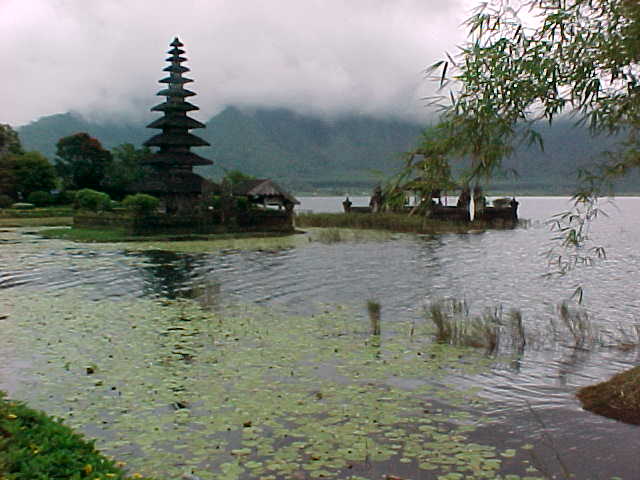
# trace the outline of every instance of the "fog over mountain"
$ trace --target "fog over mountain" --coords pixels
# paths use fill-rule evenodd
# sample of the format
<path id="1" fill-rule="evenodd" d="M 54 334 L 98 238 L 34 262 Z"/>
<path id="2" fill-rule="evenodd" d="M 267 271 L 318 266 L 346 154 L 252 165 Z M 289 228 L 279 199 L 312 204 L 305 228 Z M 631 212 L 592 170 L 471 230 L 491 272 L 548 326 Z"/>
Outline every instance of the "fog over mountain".
<path id="1" fill-rule="evenodd" d="M 194 90 L 198 95 L 193 102 L 202 109 L 196 116 L 205 121 L 230 106 L 289 109 L 299 113 L 327 117 L 354 113 L 407 119 L 424 118 L 428 112 L 423 97 L 433 92 L 436 84 L 424 81 L 424 69 L 463 42 L 465 31 L 462 23 L 479 0 L 276 0 L 267 2 L 250 0 L 185 0 L 180 2 L 135 0 L 0 0 L 0 41 L 9 56 L 3 88 L 3 105 L 0 122 L 18 126 L 47 115 L 74 110 L 93 120 L 147 119 L 149 107 L 159 102 L 155 96 L 169 44 L 176 35 L 184 42 Z"/>
<path id="2" fill-rule="evenodd" d="M 198 153 L 214 161 L 214 166 L 199 169 L 201 173 L 211 178 L 220 178 L 226 170 L 237 169 L 254 176 L 269 177 L 296 191 L 332 191 L 339 194 L 366 190 L 403 168 L 402 154 L 417 145 L 425 125 L 390 118 L 382 119 L 364 115 L 346 115 L 330 120 L 282 109 L 244 109 L 229 107 L 207 121 L 207 128 L 196 132 L 211 143 L 211 147 L 197 148 Z M 543 125 L 539 128 L 545 138 L 545 150 L 541 151 L 536 147 L 521 147 L 504 164 L 506 171 L 515 170 L 519 176 L 498 176 L 491 181 L 493 187 L 510 194 L 539 193 L 569 194 L 575 189 L 577 169 L 590 166 L 602 159 L 601 151 L 615 149 L 615 140 L 610 138 L 592 138 L 585 129 L 577 128 L 569 121 L 560 121 L 551 126 Z M 145 122 L 91 122 L 76 114 L 68 113 L 46 117 L 17 129 L 25 149 L 39 150 L 54 161 L 56 143 L 61 137 L 82 131 L 96 137 L 109 149 L 123 143 L 131 143 L 138 147 L 155 132 L 144 127 Z M 635 172 L 618 185 L 618 192 L 640 193 L 640 178 Z M 453 163 L 454 170 L 459 173 L 463 165 Z"/>
<path id="3" fill-rule="evenodd" d="M 138 146 L 153 133 L 143 127 L 159 116 L 148 109 L 163 100 L 157 97 L 169 43 L 177 35 L 185 43 L 190 88 L 198 94 L 191 101 L 202 109 L 193 115 L 210 126 L 202 134 L 213 146 L 198 152 L 217 162 L 206 174 L 213 177 L 232 167 L 251 174 L 278 178 L 294 188 L 310 189 L 344 185 L 367 187 L 401 166 L 399 155 L 415 146 L 422 129 L 434 119 L 425 99 L 436 91 L 437 82 L 425 81 L 425 69 L 465 41 L 464 21 L 481 0 L 270 0 L 185 0 L 181 2 L 134 0 L 0 0 L 0 39 L 8 55 L 0 122 L 18 126 L 26 147 L 43 151 L 52 160 L 58 138 L 79 131 L 89 132 L 110 148 L 126 141 Z M 586 133 L 561 122 L 549 131 L 546 152 L 522 148 L 505 166 L 519 171 L 519 180 L 495 180 L 502 188 L 566 191 L 575 183 L 575 167 L 592 164 L 599 152 L 608 148 L 611 142 L 591 139 Z M 636 182 L 628 180 L 627 187 L 637 192 Z"/>

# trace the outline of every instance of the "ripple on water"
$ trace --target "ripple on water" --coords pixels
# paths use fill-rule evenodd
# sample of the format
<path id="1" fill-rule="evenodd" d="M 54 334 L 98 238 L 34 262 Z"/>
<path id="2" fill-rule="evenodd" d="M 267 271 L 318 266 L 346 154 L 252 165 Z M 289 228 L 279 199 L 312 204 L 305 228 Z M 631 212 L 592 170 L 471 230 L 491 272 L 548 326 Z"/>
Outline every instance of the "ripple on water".
<path id="1" fill-rule="evenodd" d="M 640 226 L 625 208 L 635 208 L 640 199 L 625 201 L 619 221 L 606 222 L 597 236 L 607 243 L 607 260 L 560 277 L 543 277 L 548 271 L 543 255 L 551 236 L 545 227 L 481 233 L 472 235 L 406 236 L 367 242 L 313 243 L 303 247 L 269 251 L 236 251 L 192 254 L 160 251 L 132 252 L 117 247 L 69 247 L 69 243 L 38 241 L 16 234 L 0 250 L 0 288 L 14 291 L 81 289 L 91 298 L 176 297 L 200 298 L 208 307 L 219 302 L 256 302 L 284 307 L 292 313 L 312 313 L 328 303 L 350 306 L 355 328 L 367 329 L 366 302 L 372 298 L 381 303 L 383 335 L 397 320 L 411 320 L 416 326 L 416 334 L 426 335 L 425 304 L 440 298 L 466 299 L 472 313 L 479 315 L 487 308 L 520 309 L 531 341 L 523 355 L 507 354 L 496 359 L 492 370 L 473 376 L 451 377 L 450 381 L 465 387 L 481 387 L 481 395 L 489 400 L 489 413 L 508 416 L 515 422 L 524 418 L 521 429 L 531 428 L 531 407 L 545 420 L 554 419 L 549 431 L 576 436 L 580 422 L 590 428 L 581 437 L 596 442 L 626 428 L 581 411 L 574 395 L 577 388 L 606 378 L 638 363 L 638 350 L 619 348 L 623 342 L 638 342 L 637 315 L 640 299 L 633 286 L 640 284 L 640 257 L 636 241 L 640 233 Z M 591 322 L 602 332 L 602 339 L 587 350 L 573 348 L 567 331 L 554 332 L 551 327 L 558 303 L 569 298 L 578 284 L 585 292 L 583 307 L 589 312 Z"/>

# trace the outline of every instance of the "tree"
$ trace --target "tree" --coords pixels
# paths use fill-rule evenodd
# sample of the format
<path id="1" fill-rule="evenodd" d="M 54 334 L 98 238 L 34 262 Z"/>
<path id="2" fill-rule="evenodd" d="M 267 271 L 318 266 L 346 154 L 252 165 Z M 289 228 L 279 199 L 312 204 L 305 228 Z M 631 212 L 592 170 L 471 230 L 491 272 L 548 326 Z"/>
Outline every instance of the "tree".
<path id="1" fill-rule="evenodd" d="M 35 191 L 43 191 L 47 192 L 55 188 L 57 177 L 55 169 L 46 158 L 39 152 L 34 151 L 20 154 L 7 154 L 0 157 L 0 192 L 11 197 L 15 200 L 26 198 L 29 194 Z"/>
<path id="2" fill-rule="evenodd" d="M 61 138 L 57 143 L 56 160 L 56 170 L 62 179 L 65 189 L 77 189 L 88 188 L 100 191 L 104 186 L 104 181 L 108 170 L 112 162 L 112 155 L 108 150 L 104 149 L 98 140 L 91 137 L 86 133 L 76 133 L 76 134 Z"/>
<path id="3" fill-rule="evenodd" d="M 104 182 L 105 189 L 113 198 L 120 199 L 124 197 L 128 191 L 129 186 L 139 181 L 144 177 L 145 171 L 142 165 L 142 161 L 151 154 L 150 148 L 145 147 L 141 149 L 136 149 L 131 143 L 126 143 L 115 147 L 112 151 L 112 161 L 106 172 Z"/>
<path id="4" fill-rule="evenodd" d="M 7 154 L 19 154 L 23 153 L 23 151 L 21 143 L 17 133 L 10 125 L 6 124 L 0 124 L 0 157 L 1 157 Z"/>
<path id="5" fill-rule="evenodd" d="M 156 212 L 160 203 L 159 199 L 153 196 L 139 193 L 140 194 L 130 195 L 125 198 L 122 203 L 125 208 L 136 215 L 144 216 L 145 215 L 150 215 Z"/>
<path id="6" fill-rule="evenodd" d="M 74 201 L 74 208 L 97 212 L 111 209 L 111 200 L 108 194 L 90 189 L 86 188 L 76 193 Z"/>
<path id="7" fill-rule="evenodd" d="M 586 236 L 589 220 L 598 214 L 597 197 L 610 191 L 612 181 L 640 164 L 640 2 L 633 0 L 491 0 L 481 5 L 467 22 L 469 41 L 461 47 L 458 55 L 436 63 L 430 69 L 441 85 L 451 91 L 433 101 L 441 107 L 442 137 L 433 141 L 449 156 L 470 159 L 472 176 L 492 175 L 519 142 L 544 144 L 536 126 L 541 119 L 551 123 L 562 114 L 574 115 L 579 122 L 589 126 L 593 134 L 622 134 L 625 140 L 615 154 L 608 154 L 596 170 L 582 173 L 583 184 L 575 194 L 576 210 L 558 218 L 558 226 L 565 234 L 565 245 L 579 247 Z"/>
<path id="8" fill-rule="evenodd" d="M 12 155 L 24 153 L 18 135 L 9 124 L 0 124 L 0 194 L 11 197 L 15 200 L 15 181 L 13 167 Z"/>
<path id="9" fill-rule="evenodd" d="M 256 177 L 246 174 L 239 170 L 234 169 L 226 171 L 223 181 L 225 178 L 232 185 L 236 185 L 246 181 L 255 180 Z"/>
<path id="10" fill-rule="evenodd" d="M 511 150 L 517 140 L 542 141 L 535 129 L 535 122 L 542 119 L 551 122 L 562 113 L 577 114 L 580 121 L 586 123 L 594 133 L 626 133 L 628 141 L 621 155 L 616 157 L 616 166 L 602 171 L 608 177 L 623 174 L 640 164 L 640 155 L 637 150 L 640 119 L 640 3 L 632 0 L 524 0 L 518 3 L 521 10 L 514 10 L 514 0 L 493 0 L 482 5 L 468 21 L 470 42 L 462 47 L 458 56 L 435 64 L 430 70 L 440 72 L 438 78 L 444 86 L 453 86 L 454 90 L 443 105 L 442 123 L 449 129 L 445 140 L 458 140 L 447 144 L 448 151 L 472 157 L 477 173 L 490 173 Z M 532 11 L 533 18 L 521 19 L 519 12 Z"/>
<path id="11" fill-rule="evenodd" d="M 40 191 L 48 192 L 56 187 L 57 176 L 54 166 L 40 152 L 34 151 L 14 156 L 14 164 L 15 186 L 16 190 L 22 194 L 25 199 L 31 192 Z"/>
<path id="12" fill-rule="evenodd" d="M 441 135 L 441 127 L 426 129 L 417 148 L 405 154 L 405 164 L 403 169 L 385 188 L 385 195 L 386 203 L 390 206 L 401 206 L 404 202 L 405 192 L 412 191 L 419 194 L 423 206 L 430 207 L 434 193 L 439 195 L 441 191 L 446 191 L 454 189 L 458 186 L 453 179 L 450 166 L 446 154 L 446 150 L 442 150 L 442 146 L 439 142 Z"/>
<path id="13" fill-rule="evenodd" d="M 14 155 L 4 154 L 6 155 L 0 155 L 0 194 L 8 196 L 14 200 L 17 199 L 17 191 L 15 187 L 16 179 L 15 181 L 14 163 L 13 161 Z"/>

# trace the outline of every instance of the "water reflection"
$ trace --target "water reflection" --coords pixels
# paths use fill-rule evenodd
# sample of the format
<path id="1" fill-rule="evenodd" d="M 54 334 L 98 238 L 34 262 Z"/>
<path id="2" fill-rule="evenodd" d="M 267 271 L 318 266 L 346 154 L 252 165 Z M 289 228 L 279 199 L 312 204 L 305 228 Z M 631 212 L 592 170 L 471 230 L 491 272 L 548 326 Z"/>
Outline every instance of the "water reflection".
<path id="1" fill-rule="evenodd" d="M 199 255 L 181 253 L 159 250 L 152 250 L 141 253 L 128 254 L 145 260 L 139 267 L 142 276 L 143 286 L 143 296 L 158 296 L 170 299 L 184 298 L 197 300 L 203 307 L 211 307 L 217 303 L 220 292 L 220 284 L 209 274 L 202 274 L 206 271 L 207 261 L 207 256 L 203 254 Z"/>
<path id="2" fill-rule="evenodd" d="M 582 347 L 575 346 L 569 348 L 567 353 L 566 353 L 557 361 L 558 369 L 558 380 L 560 385 L 564 387 L 575 384 L 574 378 L 579 372 L 584 370 L 591 360 L 594 350 Z"/>
<path id="3" fill-rule="evenodd" d="M 421 236 L 416 243 L 419 248 L 416 249 L 416 263 L 424 268 L 428 270 L 438 270 L 442 265 L 440 260 L 441 254 L 440 250 L 444 247 L 445 243 L 442 236 Z"/>

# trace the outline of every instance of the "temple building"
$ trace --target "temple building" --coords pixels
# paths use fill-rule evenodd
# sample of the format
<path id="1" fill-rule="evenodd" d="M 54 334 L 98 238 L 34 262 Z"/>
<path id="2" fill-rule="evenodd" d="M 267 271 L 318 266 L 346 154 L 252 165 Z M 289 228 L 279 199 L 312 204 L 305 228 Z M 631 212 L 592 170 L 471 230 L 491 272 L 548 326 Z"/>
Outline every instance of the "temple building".
<path id="1" fill-rule="evenodd" d="M 153 149 L 152 153 L 140 161 L 146 172 L 143 179 L 129 186 L 130 193 L 143 193 L 159 198 L 159 210 L 142 214 L 100 212 L 96 214 L 78 212 L 74 217 L 74 225 L 95 228 L 109 228 L 117 225 L 133 235 L 164 234 L 208 234 L 242 232 L 265 232 L 294 233 L 294 206 L 300 202 L 270 179 L 253 179 L 234 184 L 227 180 L 217 184 L 193 172 L 195 166 L 213 165 L 212 161 L 191 151 L 192 147 L 208 146 L 209 142 L 189 132 L 193 129 L 205 128 L 204 124 L 188 116 L 188 113 L 200 109 L 186 100 L 195 92 L 185 88 L 185 84 L 194 81 L 182 75 L 190 70 L 182 64 L 188 60 L 184 56 L 183 43 L 176 37 L 170 45 L 168 64 L 163 70 L 169 74 L 158 82 L 166 86 L 156 94 L 165 97 L 165 101 L 151 108 L 152 112 L 160 112 L 164 115 L 146 126 L 161 131 L 147 140 L 143 145 Z"/>
<path id="2" fill-rule="evenodd" d="M 142 163 L 149 169 L 149 174 L 142 182 L 135 186 L 136 191 L 149 194 L 159 198 L 161 202 L 161 210 L 168 214 L 193 214 L 202 199 L 202 194 L 209 189 L 209 181 L 192 171 L 194 166 L 214 164 L 211 160 L 202 157 L 191 151 L 191 147 L 208 146 L 208 142 L 197 136 L 190 133 L 190 129 L 205 128 L 204 124 L 188 116 L 188 112 L 198 110 L 198 107 L 185 100 L 195 95 L 192 91 L 185 89 L 184 84 L 194 81 L 182 75 L 190 69 L 182 65 L 188 59 L 182 56 L 185 52 L 177 36 L 170 45 L 168 61 L 170 65 L 163 69 L 169 75 L 158 82 L 167 86 L 156 94 L 167 98 L 164 102 L 155 106 L 150 110 L 164 113 L 162 117 L 150 123 L 147 127 L 162 130 L 144 143 L 145 146 L 159 148 Z"/>

